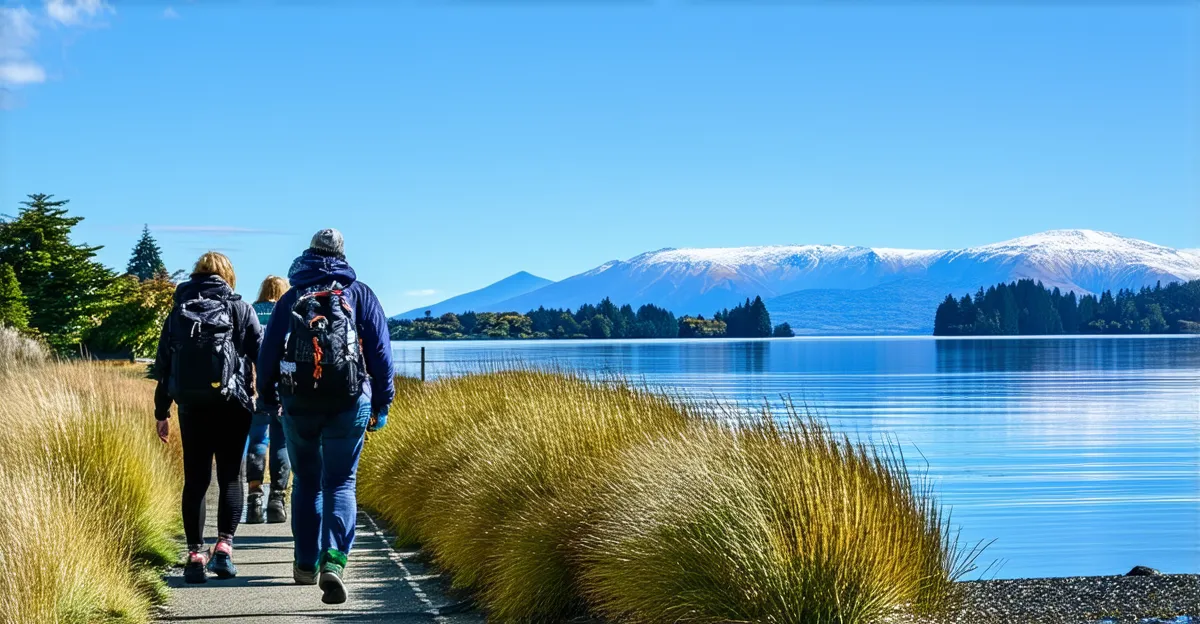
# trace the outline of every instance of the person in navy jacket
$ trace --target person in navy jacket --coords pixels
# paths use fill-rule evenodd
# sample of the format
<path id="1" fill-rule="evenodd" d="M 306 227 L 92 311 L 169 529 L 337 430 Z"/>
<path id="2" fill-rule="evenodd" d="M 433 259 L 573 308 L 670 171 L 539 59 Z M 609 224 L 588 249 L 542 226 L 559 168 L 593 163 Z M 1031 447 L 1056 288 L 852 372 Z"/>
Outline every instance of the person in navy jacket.
<path id="1" fill-rule="evenodd" d="M 346 601 L 346 588 L 341 578 L 355 539 L 356 513 L 356 473 L 366 431 L 384 427 L 394 395 L 393 367 L 386 316 L 374 292 L 357 278 L 355 271 L 345 260 L 343 235 L 335 229 L 323 229 L 313 236 L 310 247 L 294 260 L 288 275 L 291 287 L 277 302 L 266 328 L 259 354 L 256 380 L 261 410 L 274 414 L 281 413 L 293 474 L 292 501 L 292 529 L 295 542 L 293 572 L 296 583 L 310 585 L 319 583 L 325 603 L 336 604 Z M 314 413 L 289 404 L 288 395 L 281 400 L 277 386 L 293 309 L 300 295 L 338 287 L 354 314 L 366 371 L 361 394 L 352 408 L 340 413 Z"/>

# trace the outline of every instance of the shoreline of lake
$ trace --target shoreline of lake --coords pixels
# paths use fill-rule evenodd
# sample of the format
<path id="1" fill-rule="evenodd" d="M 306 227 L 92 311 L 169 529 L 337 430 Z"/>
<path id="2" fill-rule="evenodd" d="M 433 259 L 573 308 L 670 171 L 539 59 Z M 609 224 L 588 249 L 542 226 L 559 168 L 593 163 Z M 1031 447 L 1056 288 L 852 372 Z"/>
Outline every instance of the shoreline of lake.
<path id="1" fill-rule="evenodd" d="M 1200 339 L 1200 333 L 1171 333 L 1167 334 L 1056 334 L 1034 335 L 980 335 L 938 336 L 927 334 L 800 334 L 790 337 L 764 337 L 754 338 L 736 337 L 608 338 L 484 338 L 475 337 L 430 339 L 391 339 L 390 342 L 404 344 L 413 343 L 450 344 L 463 343 L 518 343 L 522 344 L 533 343 L 612 343 L 627 342 L 650 343 L 689 342 L 705 343 L 710 342 L 782 342 L 799 340 L 901 340 L 962 341 L 995 340 L 1149 339 Z"/>
<path id="2" fill-rule="evenodd" d="M 888 620 L 887 624 L 1155 624 L 1195 624 L 1200 621 L 1200 574 L 1174 574 L 1150 576 L 1094 576 L 1054 577 L 967 581 L 956 583 L 959 604 L 936 616 L 897 615 Z"/>

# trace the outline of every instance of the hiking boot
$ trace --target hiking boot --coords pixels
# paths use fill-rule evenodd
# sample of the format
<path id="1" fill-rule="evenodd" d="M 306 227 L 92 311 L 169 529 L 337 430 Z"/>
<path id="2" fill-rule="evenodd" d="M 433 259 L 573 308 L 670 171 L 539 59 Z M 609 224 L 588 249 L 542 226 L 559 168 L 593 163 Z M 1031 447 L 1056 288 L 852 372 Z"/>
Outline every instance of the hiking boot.
<path id="1" fill-rule="evenodd" d="M 232 560 L 232 544 L 230 540 L 222 539 L 214 547 L 208 566 L 208 570 L 214 573 L 218 579 L 228 579 L 237 576 L 237 569 Z"/>
<path id="2" fill-rule="evenodd" d="M 246 515 L 245 524 L 259 524 L 264 522 L 264 510 L 261 492 L 252 492 L 247 496 L 246 509 Z"/>
<path id="3" fill-rule="evenodd" d="M 343 579 L 344 570 L 347 562 L 347 555 L 335 549 L 328 549 L 323 555 L 320 569 L 319 586 L 323 593 L 322 602 L 328 604 L 340 604 L 345 602 L 347 598 L 347 591 Z"/>
<path id="4" fill-rule="evenodd" d="M 311 566 L 311 569 L 307 569 L 294 560 L 293 567 L 293 578 L 295 583 L 299 585 L 315 585 L 318 583 L 319 569 L 316 565 Z"/>
<path id="5" fill-rule="evenodd" d="M 206 583 L 207 580 L 206 569 L 209 559 L 208 553 L 201 547 L 198 549 L 193 549 L 189 551 L 183 574 L 185 583 L 192 584 L 197 584 Z"/>
<path id="6" fill-rule="evenodd" d="M 269 523 L 282 523 L 288 521 L 287 506 L 287 493 L 283 490 L 277 491 L 272 489 L 269 495 L 266 511 L 266 521 Z"/>

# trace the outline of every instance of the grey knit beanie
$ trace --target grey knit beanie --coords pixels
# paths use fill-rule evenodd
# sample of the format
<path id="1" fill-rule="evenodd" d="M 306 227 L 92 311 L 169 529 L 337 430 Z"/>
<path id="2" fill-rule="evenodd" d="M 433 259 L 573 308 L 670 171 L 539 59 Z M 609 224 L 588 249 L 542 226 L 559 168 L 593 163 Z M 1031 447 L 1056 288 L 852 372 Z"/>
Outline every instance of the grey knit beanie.
<path id="1" fill-rule="evenodd" d="M 312 238 L 310 244 L 310 249 L 323 255 L 330 255 L 338 257 L 344 257 L 344 240 L 342 235 L 337 229 L 329 228 L 318 231 Z"/>

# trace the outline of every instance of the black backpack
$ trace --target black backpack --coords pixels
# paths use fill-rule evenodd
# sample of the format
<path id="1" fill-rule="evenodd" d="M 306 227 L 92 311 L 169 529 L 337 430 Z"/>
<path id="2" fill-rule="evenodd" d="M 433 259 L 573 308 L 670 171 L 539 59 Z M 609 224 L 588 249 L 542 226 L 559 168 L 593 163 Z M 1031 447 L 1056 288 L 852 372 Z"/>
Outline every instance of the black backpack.
<path id="1" fill-rule="evenodd" d="M 235 332 L 231 302 L 241 298 L 236 295 L 219 298 L 197 298 L 180 302 L 171 313 L 169 335 L 171 354 L 168 393 L 176 403 L 183 405 L 216 403 L 236 399 L 240 393 L 241 366 L 234 342 Z"/>
<path id="2" fill-rule="evenodd" d="M 330 288 L 301 294 L 290 311 L 290 328 L 286 339 L 281 370 L 280 393 L 291 398 L 291 409 L 305 411 L 337 412 L 352 408 L 362 393 L 362 384 L 365 377 L 365 367 L 353 308 L 347 300 L 339 284 L 334 283 Z"/>

